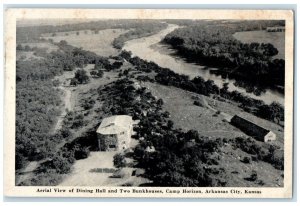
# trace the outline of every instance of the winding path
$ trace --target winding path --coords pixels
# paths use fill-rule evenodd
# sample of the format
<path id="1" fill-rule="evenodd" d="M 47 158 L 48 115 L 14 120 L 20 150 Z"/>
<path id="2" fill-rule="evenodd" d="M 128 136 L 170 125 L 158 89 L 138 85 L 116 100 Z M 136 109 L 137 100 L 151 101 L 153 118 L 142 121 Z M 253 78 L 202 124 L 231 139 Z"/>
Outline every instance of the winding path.
<path id="1" fill-rule="evenodd" d="M 53 134 L 54 133 L 60 129 L 61 129 L 64 117 L 66 116 L 67 112 L 67 111 L 71 111 L 73 109 L 72 107 L 71 100 L 72 94 L 70 89 L 62 86 L 61 86 L 58 88 L 62 90 L 64 94 L 63 98 L 64 106 L 62 109 L 62 113 L 61 114 L 58 118 L 57 122 L 53 130 Z"/>

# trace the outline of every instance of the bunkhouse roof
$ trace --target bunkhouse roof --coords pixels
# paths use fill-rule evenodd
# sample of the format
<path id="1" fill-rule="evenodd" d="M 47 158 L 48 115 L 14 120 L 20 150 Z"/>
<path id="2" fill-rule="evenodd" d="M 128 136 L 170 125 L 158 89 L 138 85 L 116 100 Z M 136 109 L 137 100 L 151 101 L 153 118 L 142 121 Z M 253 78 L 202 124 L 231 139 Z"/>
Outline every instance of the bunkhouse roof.
<path id="1" fill-rule="evenodd" d="M 128 130 L 129 127 L 132 123 L 132 117 L 128 115 L 114 115 L 116 116 L 111 116 L 103 119 L 100 125 L 97 130 L 97 133 L 104 134 L 118 134 L 124 131 Z"/>
<path id="2" fill-rule="evenodd" d="M 254 127 L 260 134 L 264 136 L 270 132 L 271 131 L 267 129 L 258 125 L 255 123 L 241 117 L 236 115 L 234 115 L 231 120 L 231 123 L 238 124 L 244 124 L 251 125 L 252 129 Z M 248 129 L 250 129 L 249 127 Z"/>

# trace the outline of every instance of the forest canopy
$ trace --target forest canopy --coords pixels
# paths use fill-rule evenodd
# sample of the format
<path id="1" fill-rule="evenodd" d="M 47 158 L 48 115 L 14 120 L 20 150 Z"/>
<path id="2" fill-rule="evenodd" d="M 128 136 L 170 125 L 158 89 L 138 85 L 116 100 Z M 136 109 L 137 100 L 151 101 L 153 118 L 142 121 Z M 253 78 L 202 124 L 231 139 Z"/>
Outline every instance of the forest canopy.
<path id="1" fill-rule="evenodd" d="M 284 23 L 280 21 L 271 22 L 263 21 L 261 22 L 254 22 L 253 25 L 249 22 L 240 22 L 221 24 L 218 23 L 196 24 L 182 28 L 177 29 L 166 36 L 163 41 L 168 44 L 169 44 L 179 52 L 177 53 L 190 61 L 198 63 L 207 66 L 219 68 L 219 73 L 228 75 L 231 78 L 247 81 L 253 81 L 259 84 L 264 84 L 270 86 L 275 86 L 277 85 L 284 86 L 284 76 L 285 60 L 281 59 L 275 59 L 274 56 L 279 52 L 272 44 L 266 43 L 251 43 L 249 44 L 243 43 L 234 38 L 233 35 L 236 32 L 251 30 L 259 30 L 275 24 L 280 25 Z"/>

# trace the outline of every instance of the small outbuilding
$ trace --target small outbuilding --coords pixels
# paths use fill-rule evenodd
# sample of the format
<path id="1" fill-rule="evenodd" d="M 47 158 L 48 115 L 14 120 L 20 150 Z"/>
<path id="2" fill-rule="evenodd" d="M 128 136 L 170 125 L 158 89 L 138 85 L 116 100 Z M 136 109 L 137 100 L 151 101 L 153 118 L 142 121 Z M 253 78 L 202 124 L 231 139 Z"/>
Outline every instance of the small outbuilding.
<path id="1" fill-rule="evenodd" d="M 234 116 L 233 116 L 230 122 L 233 125 L 238 128 L 246 134 L 253 137 L 258 140 L 261 141 L 268 142 L 276 140 L 276 134 L 270 130 L 269 130 L 258 125 L 250 121 L 236 115 Z"/>
<path id="2" fill-rule="evenodd" d="M 98 147 L 100 151 L 120 151 L 129 148 L 129 145 L 131 140 L 131 136 L 133 133 L 133 124 L 135 124 L 135 122 L 133 121 L 131 116 L 127 115 L 117 115 L 105 118 L 104 118 L 97 130 L 98 142 Z"/>

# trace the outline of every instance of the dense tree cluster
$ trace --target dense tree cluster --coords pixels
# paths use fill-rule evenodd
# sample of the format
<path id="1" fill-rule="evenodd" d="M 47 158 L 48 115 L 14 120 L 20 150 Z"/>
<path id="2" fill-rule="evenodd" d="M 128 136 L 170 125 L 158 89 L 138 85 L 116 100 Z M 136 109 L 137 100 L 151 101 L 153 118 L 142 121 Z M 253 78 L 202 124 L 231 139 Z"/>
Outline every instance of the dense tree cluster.
<path id="1" fill-rule="evenodd" d="M 48 159 L 42 163 L 40 165 L 34 173 L 36 174 L 31 178 L 20 183 L 20 185 L 31 186 L 57 186 L 61 181 L 63 175 L 69 173 L 75 160 L 83 159 L 88 157 L 90 153 L 89 148 L 80 144 L 67 144 L 55 152 L 51 155 L 50 155 Z"/>
<path id="2" fill-rule="evenodd" d="M 84 50 L 83 49 L 74 47 L 68 44 L 66 41 L 63 40 L 56 44 L 59 48 L 59 51 L 55 51 L 51 52 L 50 57 L 55 62 L 66 71 L 71 71 L 75 69 L 76 68 L 82 68 L 86 66 L 88 64 L 95 64 L 101 57 L 92 52 Z"/>
<path id="3" fill-rule="evenodd" d="M 52 79 L 54 75 L 62 71 L 58 68 L 54 67 L 49 60 L 44 60 L 27 61 L 17 62 L 16 73 L 16 142 L 16 169 L 22 168 L 26 162 L 27 159 L 31 160 L 37 158 L 48 143 L 51 144 L 48 133 L 52 128 L 58 114 L 59 114 L 58 107 L 61 101 L 57 91 L 53 88 Z"/>
<path id="4" fill-rule="evenodd" d="M 43 53 L 43 58 L 39 59 L 24 61 L 17 61 L 16 64 L 16 169 L 22 169 L 28 160 L 32 160 L 44 158 L 49 153 L 49 149 L 58 142 L 54 141 L 50 133 L 60 112 L 58 109 L 61 102 L 59 95 L 58 90 L 53 87 L 54 82 L 52 77 L 62 74 L 64 70 L 71 70 L 77 67 L 83 67 L 84 64 L 93 63 L 99 58 L 96 54 L 69 46 L 66 42 L 63 41 L 58 44 L 60 50 L 49 53 Z M 83 117 L 77 114 L 72 121 L 71 127 L 76 128 L 83 125 Z M 78 79 L 78 83 L 83 83 L 87 80 L 85 75 L 77 75 Z M 33 50 L 28 48 L 25 50 Z"/>
<path id="5" fill-rule="evenodd" d="M 164 42 L 171 45 L 178 51 L 178 53 L 190 61 L 196 62 L 208 66 L 219 68 L 219 72 L 222 74 L 227 74 L 230 78 L 251 81 L 261 85 L 262 83 L 266 86 L 274 86 L 279 85 L 284 86 L 285 62 L 283 59 L 276 59 L 272 58 L 279 52 L 272 44 L 266 43 L 254 43 L 248 44 L 242 43 L 233 37 L 233 33 L 240 31 L 247 30 L 249 25 L 242 22 L 230 25 L 224 24 L 194 25 L 177 29 L 169 34 L 164 38 Z"/>

